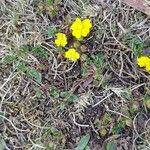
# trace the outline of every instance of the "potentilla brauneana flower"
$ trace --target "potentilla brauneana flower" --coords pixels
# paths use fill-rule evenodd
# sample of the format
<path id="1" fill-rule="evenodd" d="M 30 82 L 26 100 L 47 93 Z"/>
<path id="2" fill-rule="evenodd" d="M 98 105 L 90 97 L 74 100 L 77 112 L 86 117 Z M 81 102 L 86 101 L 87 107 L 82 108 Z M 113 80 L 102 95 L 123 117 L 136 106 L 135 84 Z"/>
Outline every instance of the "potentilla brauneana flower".
<path id="1" fill-rule="evenodd" d="M 92 23 L 91 23 L 90 19 L 86 19 L 82 20 L 80 18 L 76 18 L 76 19 L 72 24 L 70 28 L 72 32 L 72 35 L 78 39 L 81 39 L 82 37 L 86 37 L 89 33 L 92 27 Z"/>

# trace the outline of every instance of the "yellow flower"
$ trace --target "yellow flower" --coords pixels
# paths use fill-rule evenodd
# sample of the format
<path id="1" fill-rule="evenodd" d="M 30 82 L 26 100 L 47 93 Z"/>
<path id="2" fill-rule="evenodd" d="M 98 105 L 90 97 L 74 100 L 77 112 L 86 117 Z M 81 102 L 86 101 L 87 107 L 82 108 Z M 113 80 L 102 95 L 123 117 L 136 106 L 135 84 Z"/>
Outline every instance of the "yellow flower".
<path id="1" fill-rule="evenodd" d="M 92 29 L 92 24 L 90 20 L 91 19 L 84 19 L 83 22 L 80 18 L 76 18 L 76 19 L 73 23 L 70 28 L 72 31 L 72 35 L 76 37 L 78 39 L 83 38 L 81 37 L 86 37 L 90 31 L 91 27 Z"/>
<path id="2" fill-rule="evenodd" d="M 147 72 L 150 72 L 150 62 L 147 63 L 145 68 Z"/>
<path id="3" fill-rule="evenodd" d="M 80 55 L 75 49 L 71 48 L 73 49 L 69 49 L 69 50 L 65 52 L 65 58 L 66 58 L 72 61 L 77 61 L 80 57 Z"/>
<path id="4" fill-rule="evenodd" d="M 147 56 L 142 56 L 138 58 L 137 59 L 137 64 L 141 67 L 146 67 L 146 65 L 150 60 Z"/>
<path id="5" fill-rule="evenodd" d="M 137 59 L 137 64 L 141 67 L 145 67 L 145 70 L 148 72 L 150 72 L 150 58 L 146 56 L 142 56 L 138 58 Z"/>
<path id="6" fill-rule="evenodd" d="M 65 34 L 61 33 L 57 33 L 56 35 L 55 44 L 58 46 L 62 46 L 62 47 L 66 46 L 67 42 L 67 38 Z"/>

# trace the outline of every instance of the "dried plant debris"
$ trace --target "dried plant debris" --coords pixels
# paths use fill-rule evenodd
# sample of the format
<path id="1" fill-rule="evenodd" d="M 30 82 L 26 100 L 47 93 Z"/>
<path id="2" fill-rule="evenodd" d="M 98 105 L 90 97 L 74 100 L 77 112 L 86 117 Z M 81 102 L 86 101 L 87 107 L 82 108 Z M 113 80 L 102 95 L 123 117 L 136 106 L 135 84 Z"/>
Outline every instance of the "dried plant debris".
<path id="1" fill-rule="evenodd" d="M 34 0 L 30 1 L 8 0 L 2 0 L 0 3 L 0 62 L 0 150 L 30 150 L 34 149 L 57 150 L 71 149 L 82 150 L 110 150 L 114 149 L 127 150 L 144 150 L 150 149 L 150 74 L 149 68 L 150 50 L 150 38 L 149 0 L 140 1 L 118 0 Z"/>
<path id="2" fill-rule="evenodd" d="M 146 14 L 150 16 L 150 1 L 148 0 L 122 0 L 124 3 L 140 11 L 141 11 Z"/>

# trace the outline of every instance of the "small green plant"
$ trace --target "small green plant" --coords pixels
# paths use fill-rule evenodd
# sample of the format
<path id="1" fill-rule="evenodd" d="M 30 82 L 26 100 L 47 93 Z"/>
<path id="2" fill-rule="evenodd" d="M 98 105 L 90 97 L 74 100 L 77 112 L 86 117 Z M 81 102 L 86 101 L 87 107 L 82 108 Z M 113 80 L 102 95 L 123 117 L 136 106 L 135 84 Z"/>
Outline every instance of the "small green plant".
<path id="1" fill-rule="evenodd" d="M 67 103 L 71 104 L 77 101 L 78 100 L 78 96 L 74 94 L 70 91 L 63 91 L 65 92 L 61 92 L 60 94 L 62 98 L 64 98 Z"/>
<path id="2" fill-rule="evenodd" d="M 42 137 L 43 141 L 44 139 L 43 144 L 44 142 L 46 146 L 46 150 L 52 150 L 56 149 L 60 146 L 60 142 L 63 138 L 63 133 L 57 129 L 53 127 L 48 128 L 50 129 L 45 129 L 43 134 Z"/>
<path id="3" fill-rule="evenodd" d="M 112 141 L 108 141 L 106 145 L 106 150 L 117 150 L 117 142 L 114 140 L 110 140 Z"/>
<path id="4" fill-rule="evenodd" d="M 143 103 L 149 110 L 150 108 L 150 96 L 148 94 L 144 94 L 146 95 L 143 97 Z"/>
<path id="5" fill-rule="evenodd" d="M 102 81 L 103 76 L 103 72 L 105 60 L 103 54 L 99 53 L 98 54 L 94 54 L 88 57 L 89 56 L 86 56 L 86 60 L 83 64 L 81 70 L 81 74 L 83 77 L 87 77 L 89 74 L 89 70 L 94 69 L 94 84 L 97 88 L 98 87 L 103 84 L 104 84 L 105 81 Z"/>
<path id="6" fill-rule="evenodd" d="M 18 61 L 17 63 L 16 61 L 16 67 L 17 71 L 24 74 L 33 79 L 38 83 L 41 83 L 42 81 L 42 76 L 41 72 L 40 72 L 34 68 L 29 66 L 28 65 L 27 63 L 22 61 Z"/>
<path id="7" fill-rule="evenodd" d="M 6 64 L 11 64 L 16 61 L 17 61 L 17 57 L 14 55 L 6 55 L 3 59 L 3 63 Z"/>
<path id="8" fill-rule="evenodd" d="M 77 147 L 76 146 L 75 150 L 87 150 L 88 149 L 87 145 L 88 145 L 90 139 L 90 135 L 88 134 L 84 136 L 80 139 L 80 140 Z"/>
<path id="9" fill-rule="evenodd" d="M 42 77 L 41 73 L 36 70 L 37 69 L 32 68 L 30 69 L 28 69 L 27 75 L 28 73 L 29 77 L 33 78 L 36 82 L 41 83 L 42 81 Z"/>
<path id="10" fill-rule="evenodd" d="M 144 47 L 144 43 L 136 36 L 131 33 L 128 33 L 124 36 L 123 41 L 124 43 L 132 49 L 132 58 L 136 58 L 140 56 L 142 54 L 142 50 Z"/>
<path id="11" fill-rule="evenodd" d="M 56 36 L 54 35 L 58 32 L 55 26 L 50 26 L 48 29 L 48 36 L 51 37 Z"/>
<path id="12" fill-rule="evenodd" d="M 35 89 L 35 94 L 36 98 L 42 98 L 43 94 L 43 92 L 38 88 Z"/>
<path id="13" fill-rule="evenodd" d="M 30 53 L 31 54 L 35 56 L 36 58 L 41 59 L 47 59 L 49 55 L 47 51 L 44 50 L 41 46 L 42 45 L 36 45 L 35 47 L 27 45 L 25 45 L 21 47 L 20 48 L 18 51 L 14 52 L 13 51 L 8 55 L 6 55 L 3 59 L 3 63 L 6 64 L 12 64 L 13 62 L 18 63 L 18 62 L 25 63 L 24 59 L 25 61 Z"/>
<path id="14" fill-rule="evenodd" d="M 132 127 L 132 120 L 131 119 L 122 117 L 120 120 L 115 123 L 112 129 L 112 133 L 115 134 L 121 134 L 123 130 L 125 130 L 126 127 Z"/>
<path id="15" fill-rule="evenodd" d="M 104 126 L 110 124 L 112 122 L 112 118 L 110 114 L 109 113 L 105 113 L 102 119 L 102 123 Z"/>
<path id="16" fill-rule="evenodd" d="M 70 104 L 71 104 L 77 101 L 78 100 L 78 96 L 73 93 L 70 91 L 61 91 L 59 90 L 55 87 L 51 87 L 49 93 L 51 97 L 55 99 L 62 98 L 63 98 L 63 103 L 62 103 L 60 107 L 62 106 L 63 107 L 65 106 L 63 105 Z"/>
<path id="17" fill-rule="evenodd" d="M 29 50 L 30 46 L 29 45 L 25 45 L 19 48 L 19 49 L 15 54 L 18 58 L 18 60 L 23 59 L 27 59 L 28 53 L 29 55 Z"/>
<path id="18" fill-rule="evenodd" d="M 55 4 L 54 3 L 54 1 L 56 0 L 45 0 L 45 2 L 49 5 Z"/>
<path id="19" fill-rule="evenodd" d="M 126 121 L 123 117 L 123 119 L 119 120 L 119 122 L 115 122 L 117 123 L 113 126 L 112 133 L 114 134 L 118 134 L 123 133 L 121 132 L 125 129 L 126 125 Z"/>
<path id="20" fill-rule="evenodd" d="M 51 97 L 55 98 L 55 99 L 59 98 L 60 94 L 60 91 L 55 87 L 51 87 L 50 89 L 50 93 L 49 91 Z"/>
<path id="21" fill-rule="evenodd" d="M 5 150 L 6 148 L 6 144 L 3 136 L 0 134 L 0 150 Z"/>
<path id="22" fill-rule="evenodd" d="M 48 59 L 49 54 L 48 53 L 48 52 L 44 50 L 41 46 L 42 45 L 37 45 L 34 47 L 29 48 L 31 49 L 31 53 L 36 57 L 42 59 Z"/>
<path id="23" fill-rule="evenodd" d="M 47 51 L 44 50 L 41 46 L 42 45 L 37 45 L 33 47 L 34 46 L 25 45 L 21 47 L 20 48 L 18 51 L 14 52 L 12 52 L 12 54 L 7 55 L 3 58 L 2 62 L 5 64 L 10 64 L 14 63 L 15 65 L 15 69 L 21 73 L 25 74 L 29 77 L 35 80 L 36 82 L 41 83 L 42 81 L 42 75 L 40 71 L 29 64 L 27 60 L 26 62 L 28 56 L 31 54 L 32 55 L 38 59 L 42 60 L 47 59 L 48 59 L 49 55 Z M 39 65 L 40 67 L 44 67 L 40 64 Z"/>
<path id="24" fill-rule="evenodd" d="M 27 73 L 28 69 L 28 67 L 26 63 L 22 61 L 18 61 L 17 63 L 16 61 L 16 65 L 17 71 L 18 71 L 22 73 Z"/>
<path id="25" fill-rule="evenodd" d="M 139 102 L 134 100 L 135 99 L 131 100 L 129 108 L 129 111 L 132 117 L 134 115 L 139 111 Z"/>

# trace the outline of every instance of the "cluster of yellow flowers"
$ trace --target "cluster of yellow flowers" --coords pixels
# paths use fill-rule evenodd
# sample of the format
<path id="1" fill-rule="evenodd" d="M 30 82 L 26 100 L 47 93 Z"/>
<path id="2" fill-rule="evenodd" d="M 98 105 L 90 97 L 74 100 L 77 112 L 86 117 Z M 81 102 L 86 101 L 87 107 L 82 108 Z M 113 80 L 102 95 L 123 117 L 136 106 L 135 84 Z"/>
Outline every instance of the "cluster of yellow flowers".
<path id="1" fill-rule="evenodd" d="M 142 56 L 138 58 L 137 59 L 137 63 L 140 67 L 144 67 L 147 72 L 150 72 L 150 58 L 147 56 Z"/>
<path id="2" fill-rule="evenodd" d="M 92 27 L 92 23 L 91 23 L 90 19 L 86 19 L 82 20 L 80 18 L 76 18 L 74 22 L 72 24 L 70 28 L 71 31 L 73 36 L 78 40 L 82 39 L 82 38 L 87 36 L 89 33 Z M 80 58 L 80 54 L 79 53 L 76 49 L 72 48 L 69 48 L 71 49 L 67 49 L 69 50 L 65 52 L 64 57 L 72 61 L 76 61 Z M 61 47 L 65 47 L 67 44 L 68 43 L 66 35 L 63 33 L 57 33 L 56 36 L 55 42 L 56 46 Z"/>

